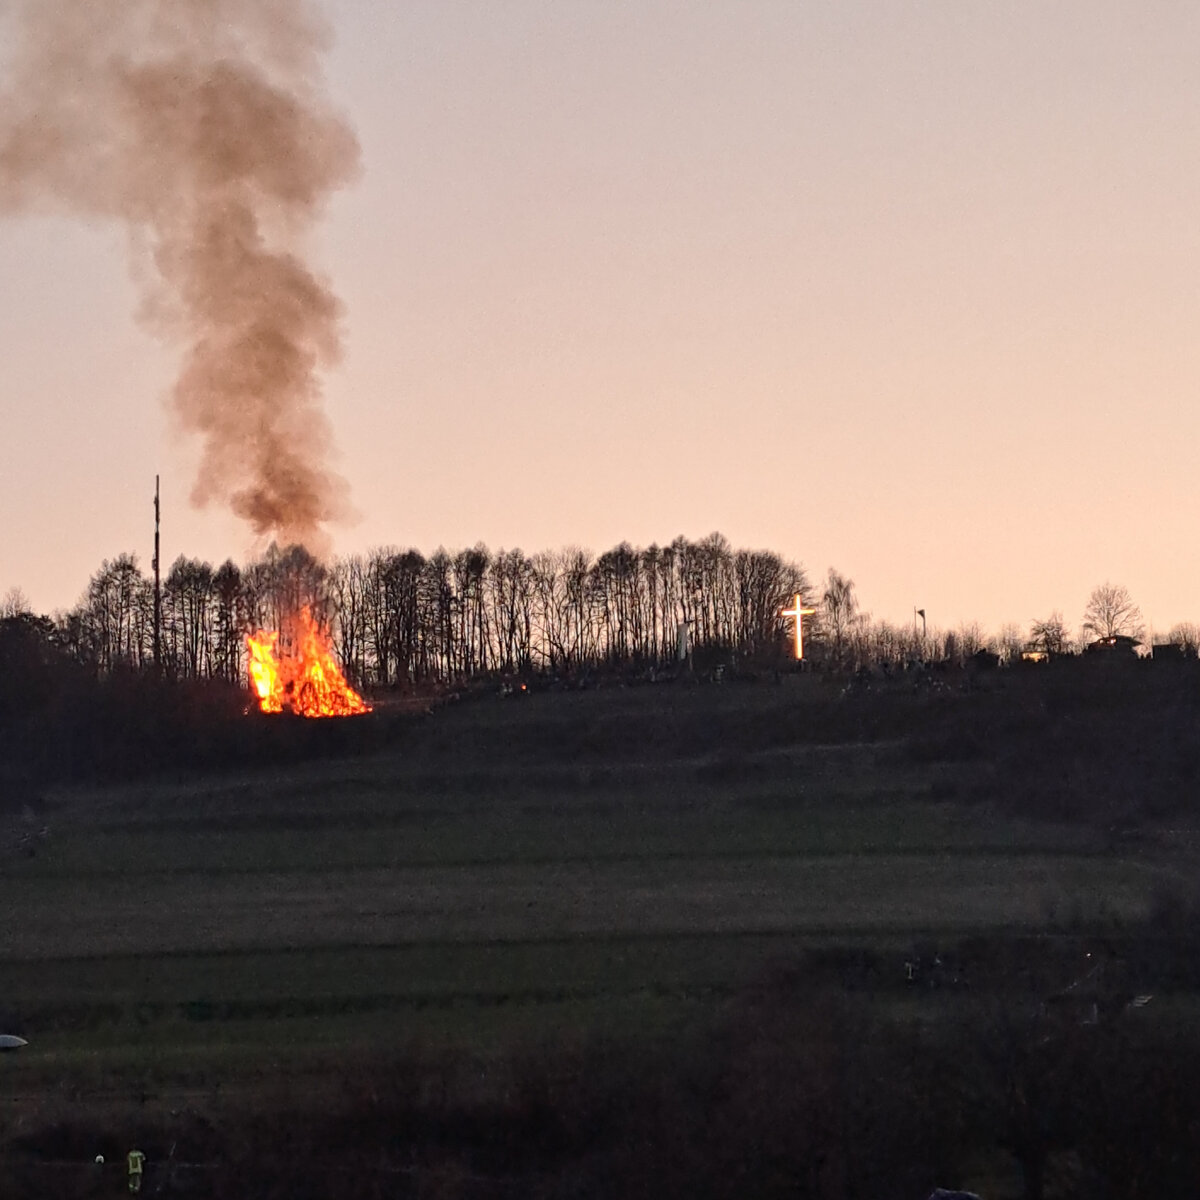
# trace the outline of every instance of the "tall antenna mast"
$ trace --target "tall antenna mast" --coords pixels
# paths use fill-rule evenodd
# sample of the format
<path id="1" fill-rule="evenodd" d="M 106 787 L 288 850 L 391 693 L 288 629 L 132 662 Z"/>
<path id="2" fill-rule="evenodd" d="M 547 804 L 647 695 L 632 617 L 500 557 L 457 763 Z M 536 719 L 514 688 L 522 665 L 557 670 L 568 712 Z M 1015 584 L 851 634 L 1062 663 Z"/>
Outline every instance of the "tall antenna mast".
<path id="1" fill-rule="evenodd" d="M 159 477 L 156 473 L 154 502 L 155 522 L 153 567 L 154 571 L 153 655 L 156 676 L 161 675 L 161 595 L 160 572 L 160 512 Z"/>

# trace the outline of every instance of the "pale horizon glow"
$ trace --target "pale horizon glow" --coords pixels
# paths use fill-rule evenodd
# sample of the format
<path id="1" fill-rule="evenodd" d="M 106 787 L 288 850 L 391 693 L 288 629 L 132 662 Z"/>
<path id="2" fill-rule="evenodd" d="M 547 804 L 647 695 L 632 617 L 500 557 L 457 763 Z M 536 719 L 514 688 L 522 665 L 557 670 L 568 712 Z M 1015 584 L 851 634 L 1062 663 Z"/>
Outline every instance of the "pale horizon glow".
<path id="1" fill-rule="evenodd" d="M 1126 585 L 1154 632 L 1200 616 L 1200 562 L 1192 552 L 1200 358 L 1200 91 L 1194 84 L 1200 8 L 1179 2 L 867 3 L 588 3 L 329 0 L 328 93 L 362 140 L 362 179 L 335 197 L 316 234 L 313 257 L 344 303 L 345 361 L 325 376 L 325 403 L 358 522 L 330 530 L 339 555 L 379 546 L 607 549 L 721 532 L 737 547 L 770 549 L 803 564 L 817 594 L 829 566 L 854 580 L 862 609 L 901 625 L 924 607 L 932 630 L 977 621 L 990 632 L 1060 612 L 1077 630 L 1090 589 L 1107 580 Z M 131 551 L 150 568 L 155 474 L 162 476 L 164 569 L 178 556 L 244 561 L 261 548 L 229 513 L 188 506 L 199 447 L 173 430 L 163 404 L 179 360 L 139 326 L 122 228 L 42 216 L 0 221 L 3 441 L 0 463 L 0 593 L 20 586 L 37 612 L 71 607 L 103 559 Z"/>

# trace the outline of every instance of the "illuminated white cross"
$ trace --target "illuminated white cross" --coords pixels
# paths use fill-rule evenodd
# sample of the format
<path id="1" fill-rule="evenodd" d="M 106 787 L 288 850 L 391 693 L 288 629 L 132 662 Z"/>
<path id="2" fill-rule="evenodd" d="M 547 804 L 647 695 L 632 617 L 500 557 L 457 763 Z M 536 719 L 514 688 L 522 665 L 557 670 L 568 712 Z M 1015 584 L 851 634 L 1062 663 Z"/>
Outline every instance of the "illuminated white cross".
<path id="1" fill-rule="evenodd" d="M 800 593 L 796 592 L 794 599 L 793 608 L 781 610 L 780 616 L 791 617 L 795 619 L 795 656 L 797 660 L 803 660 L 803 617 L 807 615 L 813 615 L 817 612 L 815 608 L 803 608 Z"/>

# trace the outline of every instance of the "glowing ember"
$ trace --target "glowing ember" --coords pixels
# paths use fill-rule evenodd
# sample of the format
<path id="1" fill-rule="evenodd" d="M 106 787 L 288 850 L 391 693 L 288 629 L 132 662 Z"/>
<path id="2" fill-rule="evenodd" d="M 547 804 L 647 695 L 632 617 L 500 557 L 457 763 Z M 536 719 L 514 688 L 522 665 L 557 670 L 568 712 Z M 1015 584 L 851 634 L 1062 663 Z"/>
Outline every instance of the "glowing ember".
<path id="1" fill-rule="evenodd" d="M 282 652 L 278 650 L 279 632 L 261 630 L 247 637 L 250 682 L 262 710 L 268 713 L 279 713 L 287 709 L 306 717 L 346 716 L 370 712 L 371 708 L 347 683 L 334 657 L 329 639 L 319 628 L 308 608 L 304 606 L 294 623 L 294 649 Z"/>

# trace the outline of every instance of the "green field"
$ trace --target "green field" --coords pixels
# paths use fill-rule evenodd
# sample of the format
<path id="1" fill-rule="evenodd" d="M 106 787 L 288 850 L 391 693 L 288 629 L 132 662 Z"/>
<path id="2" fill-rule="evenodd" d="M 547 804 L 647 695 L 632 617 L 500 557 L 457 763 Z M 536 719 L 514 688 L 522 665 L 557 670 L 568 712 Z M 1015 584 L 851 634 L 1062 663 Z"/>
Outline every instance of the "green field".
<path id="1" fill-rule="evenodd" d="M 1193 839 L 1146 824 L 1139 838 L 1115 842 L 1101 824 L 1018 816 L 987 787 L 986 764 L 907 753 L 905 736 L 816 740 L 804 717 L 836 701 L 818 679 L 774 685 L 669 686 L 477 699 L 394 723 L 382 749 L 285 767 L 49 793 L 43 817 L 51 832 L 34 856 L 11 855 L 0 862 L 0 1014 L 30 1045 L 0 1062 L 0 1098 L 11 1118 L 66 1092 L 93 1106 L 133 1102 L 166 1108 L 279 1083 L 317 1087 L 348 1064 L 439 1049 L 484 1060 L 557 1039 L 674 1037 L 714 1021 L 779 971 L 817 972 L 892 1015 L 915 1012 L 903 962 L 934 944 L 976 973 L 994 981 L 1006 947 L 1062 944 L 1062 955 L 1043 970 L 1047 986 L 1068 983 L 1085 939 L 1141 927 L 1157 895 L 1190 886 L 1198 860 Z M 956 990 L 921 1003 L 940 1014 L 970 1001 Z"/>
<path id="2" fill-rule="evenodd" d="M 367 757 L 251 773 L 52 795 L 47 816 L 52 836 L 36 857 L 7 859 L 0 877 L 0 904 L 10 918 L 0 944 L 1 1005 L 30 1034 L 31 1048 L 3 1074 L 7 1086 L 41 1063 L 174 1043 L 201 1057 L 235 1039 L 242 1049 L 408 1036 L 425 1026 L 468 1039 L 492 1036 L 497 1018 L 578 1019 L 638 1018 L 640 1005 L 661 1012 L 663 996 L 719 997 L 797 947 L 866 942 L 893 956 L 896 972 L 913 941 L 1141 918 L 1157 885 L 1192 869 L 1186 846 L 1110 853 L 1092 828 L 1014 819 L 987 803 L 942 798 L 948 767 L 904 764 L 892 744 L 713 746 L 705 754 L 654 743 L 654 722 L 674 730 L 710 719 L 718 734 L 757 703 L 776 721 L 796 701 L 793 690 L 667 689 L 535 697 L 518 703 L 487 699 L 442 711 L 404 728 L 397 746 Z M 571 761 L 529 750 L 537 736 L 616 721 L 638 729 L 626 756 L 617 742 Z"/>

